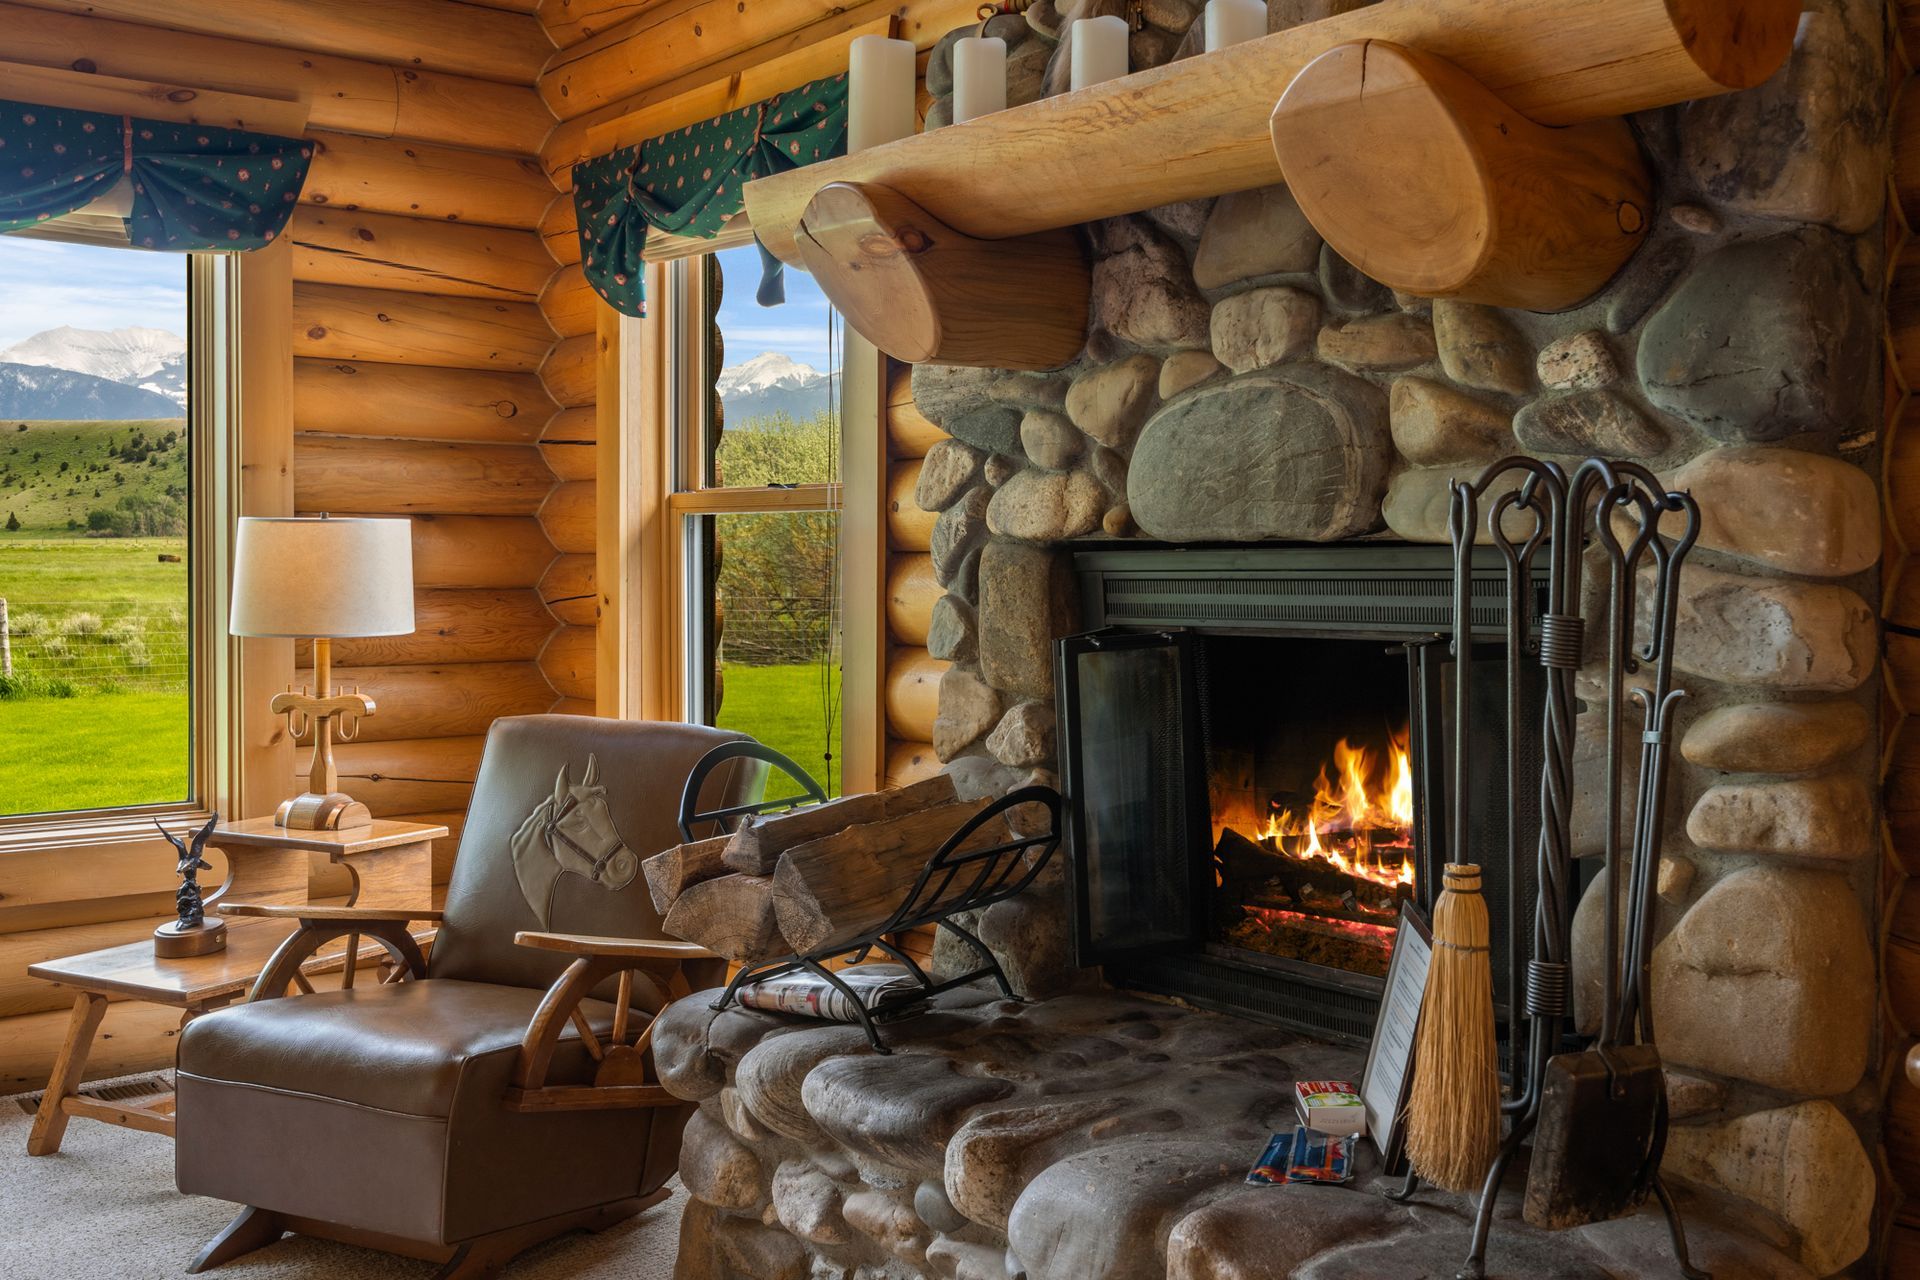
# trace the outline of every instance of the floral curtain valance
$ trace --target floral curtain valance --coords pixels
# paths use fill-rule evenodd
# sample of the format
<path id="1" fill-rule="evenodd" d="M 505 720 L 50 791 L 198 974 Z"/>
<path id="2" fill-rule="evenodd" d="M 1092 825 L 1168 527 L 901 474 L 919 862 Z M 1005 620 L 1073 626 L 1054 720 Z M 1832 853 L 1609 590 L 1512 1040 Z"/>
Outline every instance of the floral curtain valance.
<path id="1" fill-rule="evenodd" d="M 743 108 L 574 166 L 574 193 L 585 277 L 597 293 L 618 310 L 635 317 L 644 315 L 643 252 L 649 227 L 684 236 L 713 237 L 741 207 L 746 182 L 845 153 L 848 79 L 844 74 L 816 81 Z M 762 250 L 765 273 L 759 297 L 763 305 L 779 299 L 779 264 Z"/>
<path id="2" fill-rule="evenodd" d="M 132 202 L 127 231 L 133 248 L 176 251 L 247 250 L 266 246 L 282 232 L 295 206 L 312 158 L 312 144 L 297 138 L 0 100 L 0 233 L 21 230 L 77 210 L 109 192 L 125 174 L 131 177 Z"/>

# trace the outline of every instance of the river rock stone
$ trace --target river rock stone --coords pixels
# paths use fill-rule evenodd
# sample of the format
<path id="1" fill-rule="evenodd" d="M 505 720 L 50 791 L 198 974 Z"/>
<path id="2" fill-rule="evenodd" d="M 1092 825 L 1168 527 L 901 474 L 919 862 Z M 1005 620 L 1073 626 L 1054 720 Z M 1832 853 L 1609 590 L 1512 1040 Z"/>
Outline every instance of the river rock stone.
<path id="1" fill-rule="evenodd" d="M 910 384 L 915 408 L 931 421 L 950 431 L 946 423 L 969 411 L 989 407 L 1003 407 L 1023 411 L 1028 407 L 1062 408 L 1069 379 L 1058 373 L 1029 373 L 958 366 L 920 364 L 913 367 Z"/>
<path id="2" fill-rule="evenodd" d="M 1662 300 L 1693 259 L 1694 247 L 1684 236 L 1670 236 L 1643 247 L 1635 256 L 1631 270 L 1621 272 L 1605 292 L 1606 302 L 1605 322 L 1609 331 L 1618 334 L 1627 332 L 1640 322 L 1654 306 Z"/>
<path id="3" fill-rule="evenodd" d="M 1203 230 L 1213 203 L 1212 199 L 1195 199 L 1156 206 L 1145 211 L 1144 216 L 1157 227 L 1188 246 L 1196 243 Z"/>
<path id="4" fill-rule="evenodd" d="M 1124 500 L 1110 507 L 1102 516 L 1102 530 L 1110 536 L 1118 538 L 1131 536 L 1138 528 L 1132 520 L 1130 507 Z"/>
<path id="5" fill-rule="evenodd" d="M 1317 267 L 1321 240 L 1286 187 L 1279 185 L 1225 195 L 1215 201 L 1194 257 L 1192 273 L 1195 282 L 1201 289 L 1215 289 L 1241 281 L 1275 274 L 1311 272 Z"/>
<path id="6" fill-rule="evenodd" d="M 1607 386 L 1618 380 L 1619 369 L 1603 334 L 1589 329 L 1554 340 L 1541 350 L 1536 361 L 1536 373 L 1542 386 L 1558 390 L 1583 390 Z"/>
<path id="7" fill-rule="evenodd" d="M 806 1250 L 793 1236 L 754 1220 L 736 1217 L 720 1217 L 712 1221 L 712 1242 L 719 1258 L 728 1269 L 718 1274 L 743 1280 L 807 1280 L 810 1271 Z"/>
<path id="8" fill-rule="evenodd" d="M 1715 680 L 1787 690 L 1839 692 L 1856 688 L 1874 672 L 1877 650 L 1877 626 L 1872 608 L 1855 592 L 1837 585 L 1752 578 L 1689 564 L 1682 578 L 1674 661 L 1679 670 Z"/>
<path id="9" fill-rule="evenodd" d="M 1748 783 L 1723 783 L 1710 788 L 1700 795 L 1686 822 L 1688 838 L 1704 849 L 1845 861 L 1863 856 L 1873 845 L 1872 801 L 1863 782 L 1851 775 L 1837 774 L 1818 778 Z"/>
<path id="10" fill-rule="evenodd" d="M 873 1240 L 889 1253 L 914 1267 L 923 1267 L 926 1262 L 926 1249 L 931 1240 L 931 1234 L 914 1209 L 913 1192 L 904 1188 L 862 1190 L 847 1196 L 843 1205 L 843 1214 L 848 1225 Z"/>
<path id="11" fill-rule="evenodd" d="M 1670 1119 L 1677 1122 L 1719 1109 L 1726 1101 L 1728 1090 L 1724 1083 L 1668 1068 L 1663 1071 L 1668 1102 Z"/>
<path id="12" fill-rule="evenodd" d="M 957 1131 L 947 1149 L 943 1186 L 954 1207 L 969 1220 L 1004 1231 L 1015 1204 L 1028 1182 L 1052 1161 L 1049 1144 L 1066 1134 L 1074 1133 L 1113 1113 L 1121 1105 L 1117 1099 L 1076 1099 L 995 1110 L 974 1116 Z"/>
<path id="13" fill-rule="evenodd" d="M 1816 1276 L 1836 1273 L 1864 1254 L 1869 1245 L 1876 1190 L 1874 1167 L 1852 1126 L 1838 1109 L 1826 1101 L 1809 1101 L 1711 1124 L 1674 1126 L 1670 1134 L 1663 1168 L 1671 1174 L 1752 1201 L 1798 1232 L 1798 1258 Z"/>
<path id="14" fill-rule="evenodd" d="M 1114 1143 L 1070 1156 L 1040 1173 L 1027 1186 L 1013 1207 L 1007 1231 L 1010 1247 L 1027 1269 L 1029 1280 L 1162 1280 L 1166 1273 L 1160 1244 L 1176 1221 L 1242 1183 L 1246 1167 L 1245 1141 L 1133 1140 Z M 1106 1230 L 1094 1231 L 1074 1228 L 1090 1202 L 1104 1206 Z"/>
<path id="15" fill-rule="evenodd" d="M 1317 276 L 1322 296 L 1331 307 L 1350 312 L 1368 312 L 1384 310 L 1394 305 L 1392 290 L 1357 269 L 1329 245 L 1323 244 L 1319 256 Z"/>
<path id="16" fill-rule="evenodd" d="M 1659 454 L 1666 445 L 1666 436 L 1620 396 L 1608 390 L 1595 389 L 1543 397 L 1524 406 L 1513 420 L 1513 432 L 1523 446 L 1541 452 L 1647 459 Z"/>
<path id="17" fill-rule="evenodd" d="M 1071 468 L 1084 451 L 1086 440 L 1068 418 L 1061 414 L 1048 410 L 1028 410 L 1021 423 L 1021 445 L 1028 459 L 1037 466 L 1050 470 L 1063 471 Z"/>
<path id="18" fill-rule="evenodd" d="M 947 593 L 936 600 L 931 616 L 927 646 L 932 657 L 951 662 L 971 662 L 977 653 L 977 635 L 973 611 L 965 602 Z"/>
<path id="19" fill-rule="evenodd" d="M 1762 446 L 1735 446 L 1703 452 L 1674 474 L 1674 488 L 1691 491 L 1700 498 L 1700 545 L 1789 573 L 1826 577 L 1848 576 L 1871 567 L 1880 559 L 1881 533 L 1878 493 L 1873 478 L 1860 468 L 1834 458 L 1791 449 Z"/>
<path id="20" fill-rule="evenodd" d="M 1496 308 L 1444 298 L 1433 301 L 1433 324 L 1441 365 L 1448 378 L 1465 387 L 1518 395 L 1532 388 L 1534 352 L 1522 334 Z"/>
<path id="21" fill-rule="evenodd" d="M 1872 727 L 1867 710 L 1855 702 L 1833 701 L 1811 703 L 1768 703 L 1727 706 L 1706 713 L 1687 727 L 1680 744 L 1681 754 L 1689 763 L 1725 772 L 1793 774 L 1825 768 L 1864 744 Z"/>
<path id="22" fill-rule="evenodd" d="M 1007 102 L 1009 107 L 1022 105 L 1040 100 L 1044 95 L 1044 81 L 1047 66 L 1052 56 L 1054 46 L 1049 40 L 1030 38 L 1016 44 L 1010 43 L 1006 62 Z M 1030 9 L 1024 18 L 1032 19 L 1034 12 Z"/>
<path id="23" fill-rule="evenodd" d="M 1006 765 L 1028 768 L 1051 764 L 1054 758 L 1055 715 L 1050 705 L 1032 701 L 1020 702 L 1008 709 L 988 737 L 986 745 L 990 754 Z"/>
<path id="24" fill-rule="evenodd" d="M 1671 1063 L 1801 1094 L 1825 1096 L 1851 1089 L 1865 1072 L 1875 1005 L 1874 962 L 1869 924 L 1853 890 L 1840 874 L 1791 866 L 1756 865 L 1733 872 L 1708 889 L 1655 950 L 1653 964 L 1655 1019 L 1663 1058 Z"/>
<path id="25" fill-rule="evenodd" d="M 1393 380 L 1389 394 L 1390 424 L 1394 444 L 1400 455 L 1415 466 L 1444 466 L 1492 462 L 1513 449 L 1512 414 L 1467 395 L 1443 383 L 1424 378 L 1405 376 Z"/>
<path id="26" fill-rule="evenodd" d="M 1054 693 L 1052 650 L 1054 637 L 1073 633 L 1077 614 L 1075 588 L 1065 557 L 1025 544 L 994 540 L 981 552 L 978 617 L 981 674 L 995 687 L 1015 696 L 1049 701 Z"/>
<path id="27" fill-rule="evenodd" d="M 1007 1081 L 961 1075 L 951 1060 L 942 1056 L 897 1053 L 889 1057 L 848 1057 L 831 1059 L 814 1068 L 803 1084 L 804 1105 L 823 1130 L 850 1152 L 923 1177 L 941 1176 L 948 1141 L 974 1108 L 1003 1099 L 1013 1088 Z"/>
<path id="28" fill-rule="evenodd" d="M 763 1173 L 757 1155 L 702 1107 L 688 1121 L 681 1139 L 680 1176 L 690 1195 L 717 1208 L 736 1211 L 755 1210 L 761 1202 Z"/>
<path id="29" fill-rule="evenodd" d="M 1223 299 L 1214 309 L 1211 318 L 1211 349 L 1217 359 L 1238 374 L 1287 360 L 1306 351 L 1313 342 L 1319 316 L 1319 300 L 1312 294 L 1296 288 L 1280 286 L 1252 290 Z"/>
<path id="30" fill-rule="evenodd" d="M 1157 350 L 1201 347 L 1207 345 L 1209 305 L 1195 287 L 1186 255 L 1177 243 L 1149 224 L 1141 224 L 1129 245 L 1098 257 L 1092 267 L 1091 324 L 1130 345 Z"/>
<path id="31" fill-rule="evenodd" d="M 835 1183 L 816 1167 L 804 1160 L 785 1160 L 776 1168 L 771 1185 L 771 1203 L 781 1225 L 799 1237 L 820 1244 L 834 1245 L 847 1243 L 853 1237 L 841 1211 L 841 1194 Z"/>
<path id="32" fill-rule="evenodd" d="M 987 488 L 976 486 L 966 492 L 962 499 L 941 512 L 930 535 L 929 550 L 936 577 L 943 585 L 950 584 L 969 555 L 981 544 L 988 530 L 992 502 L 999 494 Z"/>
<path id="33" fill-rule="evenodd" d="M 1113 499 L 1124 499 L 1129 465 L 1127 457 L 1114 450 L 1095 445 L 1090 450 L 1082 465 L 1088 474 L 1093 476 Z"/>
<path id="34" fill-rule="evenodd" d="M 774 1132 L 802 1143 L 819 1144 L 825 1136 L 802 1105 L 801 1088 L 806 1075 L 822 1061 L 842 1055 L 871 1053 L 871 1049 L 861 1029 L 854 1026 L 804 1027 L 784 1035 L 764 1038 L 740 1059 L 735 1074 L 735 1086 L 743 1103 L 758 1120 Z"/>
<path id="35" fill-rule="evenodd" d="M 729 1071 L 745 1053 L 764 1042 L 771 1028 L 780 1025 L 765 1015 L 734 1007 L 720 1013 L 708 1007 L 720 992 L 715 990 L 704 1005 L 685 1000 L 676 1001 L 658 1016 L 652 1051 L 664 1087 L 675 1096 L 691 1102 L 716 1097 L 728 1083 Z"/>
<path id="36" fill-rule="evenodd" d="M 1782 69 L 1756 88 L 1688 104 L 1680 117 L 1684 160 L 1705 194 L 1734 212 L 1793 221 L 1823 223 L 1848 232 L 1864 231 L 1878 221 L 1885 198 L 1885 80 L 1880 8 L 1866 0 L 1842 0 L 1802 14 L 1793 52 Z"/>
<path id="37" fill-rule="evenodd" d="M 994 493 L 986 510 L 986 527 L 996 535 L 1038 542 L 1049 542 L 1083 535 L 1097 528 L 1106 504 L 1106 492 L 1095 478 L 1083 471 L 1052 472 L 1029 469 L 1016 474 Z"/>
<path id="38" fill-rule="evenodd" d="M 1137 354 L 1122 361 L 1083 372 L 1074 379 L 1067 396 L 1067 414 L 1073 425 L 1095 442 L 1123 452 L 1129 451 L 1141 428 L 1154 408 L 1161 362 L 1152 356 Z"/>
<path id="39" fill-rule="evenodd" d="M 923 1222 L 938 1232 L 951 1233 L 963 1230 L 970 1221 L 953 1206 L 947 1195 L 942 1180 L 930 1179 L 920 1183 L 914 1190 L 914 1209 Z"/>
<path id="40" fill-rule="evenodd" d="M 925 88 L 929 94 L 938 97 L 951 96 L 954 90 L 954 45 L 961 39 L 973 33 L 968 28 L 962 27 L 947 33 L 938 40 L 930 52 L 924 76 Z"/>
<path id="41" fill-rule="evenodd" d="M 1638 374 L 1653 407 L 1688 422 L 1723 443 L 1771 442 L 1799 432 L 1849 429 L 1859 406 L 1876 348 L 1867 297 L 1845 243 L 1828 231 L 1806 228 L 1782 236 L 1732 243 L 1703 259 L 1645 325 L 1638 349 Z"/>
<path id="42" fill-rule="evenodd" d="M 1473 480 L 1475 469 L 1452 467 L 1400 471 L 1392 477 L 1380 511 L 1388 528 L 1408 542 L 1450 543 L 1451 484 L 1456 480 Z M 1487 546 L 1491 540 L 1485 521 L 1485 507 L 1494 497 L 1518 488 L 1522 477 L 1516 472 L 1498 477 L 1482 497 L 1481 517 L 1476 523 L 1476 542 Z M 1518 512 L 1509 512 L 1502 526 L 1510 537 L 1522 540 L 1531 526 L 1529 518 Z"/>
<path id="43" fill-rule="evenodd" d="M 738 1090 L 730 1086 L 721 1090 L 716 1100 L 720 1116 L 731 1133 L 748 1143 L 764 1140 L 772 1133 L 754 1117 L 739 1098 Z"/>
<path id="44" fill-rule="evenodd" d="M 953 666 L 942 675 L 939 698 L 939 711 L 933 726 L 933 743 L 937 755 L 944 762 L 950 761 L 994 727 L 1000 716 L 1001 702 L 999 693 L 966 668 Z"/>
<path id="45" fill-rule="evenodd" d="M 1208 380 L 1224 368 L 1209 350 L 1176 351 L 1164 361 L 1159 374 L 1158 393 L 1162 400 L 1167 400 L 1190 388 Z"/>
<path id="46" fill-rule="evenodd" d="M 1301 365 L 1250 375 L 1199 389 L 1162 408 L 1141 432 L 1127 477 L 1127 497 L 1133 519 L 1148 536 L 1167 541 L 1298 539 L 1324 541 L 1361 533 L 1373 525 L 1391 456 L 1385 397 L 1367 382 L 1323 366 Z"/>
<path id="47" fill-rule="evenodd" d="M 1676 905 L 1684 902 L 1694 884 L 1697 874 L 1697 865 L 1690 859 L 1681 855 L 1661 856 L 1657 870 L 1656 891 L 1660 898 Z"/>
<path id="48" fill-rule="evenodd" d="M 1341 1242 L 1387 1234 L 1390 1222 L 1404 1212 L 1382 1196 L 1370 1194 L 1328 1196 L 1311 1194 L 1324 1189 L 1301 1184 L 1244 1189 L 1188 1214 L 1175 1224 L 1168 1238 L 1166 1280 L 1290 1280 L 1298 1267 Z"/>
<path id="49" fill-rule="evenodd" d="M 915 502 L 924 511 L 939 512 L 951 507 L 979 478 L 984 458 L 980 451 L 957 439 L 936 441 L 923 460 L 915 488 Z"/>
<path id="50" fill-rule="evenodd" d="M 954 438 L 973 446 L 988 456 L 1017 452 L 1022 412 L 1008 407 L 986 406 L 963 412 L 939 424 Z"/>
<path id="51" fill-rule="evenodd" d="M 1358 369 L 1402 369 L 1426 363 L 1436 358 L 1436 349 L 1432 327 L 1424 318 L 1396 311 L 1335 321 L 1320 329 L 1316 342 L 1316 352 L 1320 359 Z"/>

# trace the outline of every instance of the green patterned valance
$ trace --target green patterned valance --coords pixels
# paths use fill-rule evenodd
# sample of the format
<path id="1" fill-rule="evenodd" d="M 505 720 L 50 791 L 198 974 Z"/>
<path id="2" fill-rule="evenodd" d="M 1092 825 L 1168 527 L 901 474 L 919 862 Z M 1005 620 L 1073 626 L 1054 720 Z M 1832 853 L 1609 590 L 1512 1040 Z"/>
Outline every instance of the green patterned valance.
<path id="1" fill-rule="evenodd" d="M 24 229 L 70 213 L 106 194 L 125 175 L 131 176 L 132 202 L 127 231 L 133 248 L 179 251 L 244 250 L 262 247 L 280 235 L 292 213 L 309 167 L 313 147 L 303 139 L 0 100 L 0 233 Z"/>
<path id="2" fill-rule="evenodd" d="M 712 119 L 575 165 L 573 183 L 584 274 L 595 291 L 617 310 L 632 316 L 644 316 L 643 252 L 649 227 L 680 235 L 711 237 L 742 207 L 744 186 L 748 181 L 843 154 L 846 146 L 847 75 L 823 79 Z M 762 303 L 778 300 L 778 262 L 762 253 L 769 270 L 760 293 Z"/>

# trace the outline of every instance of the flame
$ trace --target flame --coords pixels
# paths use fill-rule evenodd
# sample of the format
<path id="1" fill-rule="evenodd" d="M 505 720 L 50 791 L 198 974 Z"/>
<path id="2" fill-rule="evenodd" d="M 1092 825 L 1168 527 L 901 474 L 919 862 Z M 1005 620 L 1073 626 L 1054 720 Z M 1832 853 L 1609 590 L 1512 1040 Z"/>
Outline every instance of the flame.
<path id="1" fill-rule="evenodd" d="M 1304 813 L 1296 815 L 1290 807 L 1269 813 L 1263 837 L 1279 852 L 1297 859 L 1322 859 L 1341 872 L 1387 885 L 1412 885 L 1415 871 L 1407 849 L 1413 823 L 1413 782 L 1407 732 L 1403 730 L 1390 738 L 1384 761 L 1364 746 L 1355 746 L 1344 737 L 1333 747 L 1333 779 L 1324 764 L 1317 775 L 1313 800 Z M 1342 837 L 1339 848 L 1320 839 L 1322 835 Z M 1397 867 L 1390 859 L 1396 849 L 1401 855 Z"/>

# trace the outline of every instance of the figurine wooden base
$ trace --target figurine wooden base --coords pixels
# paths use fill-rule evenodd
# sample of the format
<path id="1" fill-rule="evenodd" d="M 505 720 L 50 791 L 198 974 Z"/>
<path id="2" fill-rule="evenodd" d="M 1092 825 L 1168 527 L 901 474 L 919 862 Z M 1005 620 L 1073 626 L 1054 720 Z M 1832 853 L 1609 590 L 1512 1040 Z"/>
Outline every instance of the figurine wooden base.
<path id="1" fill-rule="evenodd" d="M 278 826 L 296 830 L 347 830 L 371 825 L 372 817 L 367 806 L 340 792 L 320 793 L 309 792 L 282 802 L 276 812 L 275 821 Z"/>
<path id="2" fill-rule="evenodd" d="M 153 930 L 155 958 L 173 959 L 205 955 L 223 950 L 227 944 L 227 926 L 224 920 L 204 920 L 200 925 L 183 927 L 178 921 L 169 921 Z"/>

